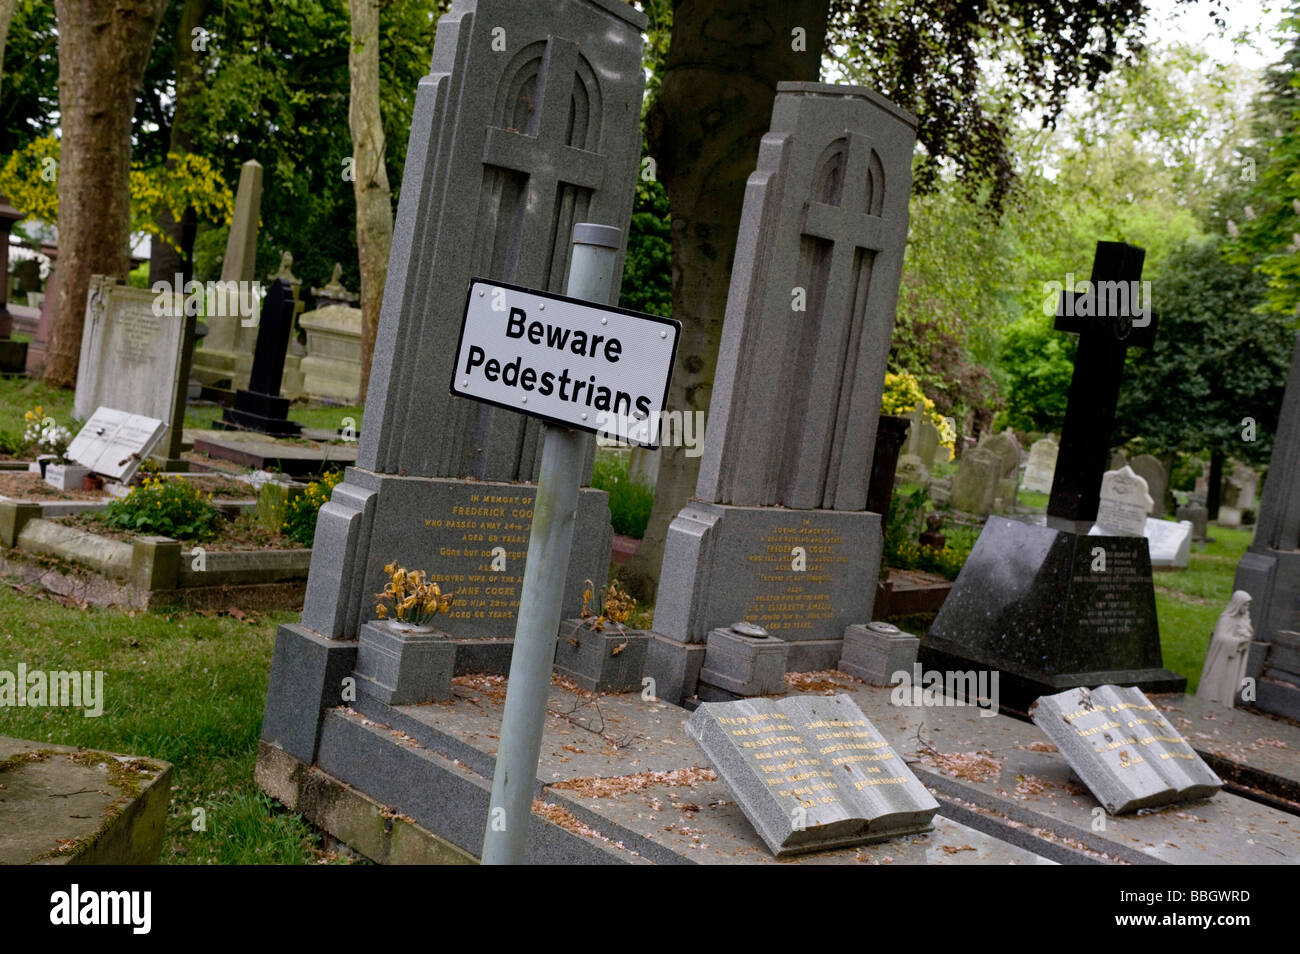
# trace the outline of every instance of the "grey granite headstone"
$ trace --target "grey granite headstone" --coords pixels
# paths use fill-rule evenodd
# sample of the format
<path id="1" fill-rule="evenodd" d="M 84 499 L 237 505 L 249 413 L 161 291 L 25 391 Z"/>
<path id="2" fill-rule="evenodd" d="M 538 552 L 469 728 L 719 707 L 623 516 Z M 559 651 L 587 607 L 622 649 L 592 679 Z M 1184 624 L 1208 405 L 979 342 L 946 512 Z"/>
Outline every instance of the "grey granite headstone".
<path id="1" fill-rule="evenodd" d="M 303 627 L 331 640 L 355 640 L 360 624 L 372 618 L 385 564 L 394 559 L 464 591 L 441 629 L 480 640 L 513 635 L 534 491 L 541 454 L 541 424 L 522 415 L 450 396 L 448 387 L 469 279 L 474 276 L 555 292 L 566 289 L 574 223 L 590 222 L 628 229 L 641 147 L 643 14 L 618 0 L 561 0 L 538 6 L 504 0 L 457 0 L 438 24 L 431 69 L 417 90 L 357 464 L 348 470 L 319 515 L 303 614 Z M 583 579 L 603 580 L 608 572 L 611 536 L 606 494 L 586 489 L 581 494 L 564 603 L 565 615 L 579 615 Z M 509 640 L 492 641 L 493 652 L 509 660 Z M 492 569 L 498 558 L 504 550 L 505 570 Z M 301 716 L 319 725 L 319 711 Z"/>
<path id="2" fill-rule="evenodd" d="M 940 434 L 923 405 L 917 404 L 907 416 L 910 424 L 902 451 L 902 455 L 915 455 L 927 471 L 933 467 L 934 459 L 940 443 Z"/>
<path id="3" fill-rule="evenodd" d="M 780 83 L 770 131 L 763 139 L 756 170 L 748 181 L 696 496 L 669 526 L 656 605 L 656 630 L 682 643 L 703 641 L 710 630 L 748 619 L 791 644 L 790 669 L 824 668 L 838 659 L 845 626 L 870 617 L 881 552 L 880 517 L 865 510 L 884 378 L 906 237 L 915 118 L 867 88 L 809 83 Z"/>
<path id="4" fill-rule="evenodd" d="M 1176 520 L 1181 521 L 1189 521 L 1193 526 L 1192 539 L 1198 542 L 1205 542 L 1208 534 L 1208 510 L 1202 503 L 1192 502 L 1187 505 L 1178 507 L 1176 511 Z"/>
<path id="5" fill-rule="evenodd" d="M 1118 470 L 1107 471 L 1103 476 L 1096 525 L 1104 533 L 1139 536 L 1144 534 L 1147 517 L 1153 504 L 1145 482 L 1126 465 Z"/>
<path id="6" fill-rule="evenodd" d="M 757 699 L 701 704 L 686 725 L 686 732 L 695 740 L 771 851 L 779 856 L 869 842 L 927 830 L 940 806 L 848 695 L 795 697 L 778 700 Z"/>
<path id="7" fill-rule="evenodd" d="M 1158 518 L 1163 517 L 1165 496 L 1168 483 L 1168 475 L 1162 462 L 1151 454 L 1143 454 L 1132 459 L 1128 465 L 1134 472 L 1146 481 L 1149 495 L 1152 499 L 1150 516 Z"/>
<path id="8" fill-rule="evenodd" d="M 186 469 L 180 458 L 190 353 L 196 318 L 170 314 L 175 304 L 170 296 L 163 307 L 154 292 L 119 284 L 109 276 L 92 276 L 88 292 L 73 415 L 87 421 L 100 406 L 163 421 L 165 430 L 154 451 L 170 470 Z"/>
<path id="9" fill-rule="evenodd" d="M 1040 727 L 1108 813 L 1121 814 L 1168 803 L 1211 796 L 1223 786 L 1221 781 L 1143 692 L 1136 688 L 1105 685 L 1092 689 L 1078 688 L 1038 699 L 1030 713 L 1034 723 Z"/>
<path id="10" fill-rule="evenodd" d="M 1050 494 L 1059 448 L 1057 441 L 1051 437 L 1046 437 L 1034 442 L 1031 446 L 1027 463 L 1021 483 L 1022 488 L 1028 491 Z"/>
<path id="11" fill-rule="evenodd" d="M 1296 339 L 1266 483 L 1259 509 L 1252 543 L 1238 564 L 1233 589 L 1251 593 L 1250 615 L 1257 642 L 1277 644 L 1281 633 L 1300 633 L 1300 333 Z M 1249 666 L 1247 676 L 1259 677 L 1257 706 L 1266 711 L 1300 718 L 1300 684 L 1270 671 L 1268 664 Z"/>

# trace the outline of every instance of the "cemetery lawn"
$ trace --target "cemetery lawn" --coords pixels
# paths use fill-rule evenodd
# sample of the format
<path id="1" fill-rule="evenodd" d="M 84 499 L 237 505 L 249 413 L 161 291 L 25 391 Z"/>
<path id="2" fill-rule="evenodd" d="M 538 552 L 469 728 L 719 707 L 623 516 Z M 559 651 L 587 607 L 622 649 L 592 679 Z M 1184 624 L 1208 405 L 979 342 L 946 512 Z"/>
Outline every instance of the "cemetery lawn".
<path id="1" fill-rule="evenodd" d="M 353 418 L 353 426 L 359 434 L 363 413 L 363 406 L 353 406 L 301 405 L 296 403 L 290 406 L 288 418 L 308 428 L 336 430 L 344 426 L 344 418 Z M 184 427 L 192 429 L 211 429 L 222 414 L 222 408 L 216 405 L 190 405 L 186 408 Z"/>
<path id="2" fill-rule="evenodd" d="M 1188 693 L 1195 691 L 1215 624 L 1230 598 L 1236 566 L 1251 541 L 1253 530 L 1223 528 L 1210 524 L 1209 533 L 1213 543 L 1192 543 L 1189 566 L 1185 569 L 1156 570 L 1154 579 L 1164 665 L 1169 669 L 1188 678 Z"/>
<path id="3" fill-rule="evenodd" d="M 299 815 L 285 811 L 255 787 L 253 772 L 276 623 L 296 618 L 297 613 L 248 614 L 243 621 L 227 616 L 209 618 L 195 613 L 129 613 L 114 609 L 81 609 L 16 591 L 12 584 L 0 582 L 0 670 L 16 671 L 18 663 L 44 670 L 103 670 L 103 715 L 91 719 L 73 708 L 7 708 L 0 732 L 21 738 L 159 758 L 174 763 L 173 788 L 160 864 L 302 864 L 342 860 L 320 849 L 319 837 Z M 206 831 L 195 831 L 197 807 L 204 809 Z"/>

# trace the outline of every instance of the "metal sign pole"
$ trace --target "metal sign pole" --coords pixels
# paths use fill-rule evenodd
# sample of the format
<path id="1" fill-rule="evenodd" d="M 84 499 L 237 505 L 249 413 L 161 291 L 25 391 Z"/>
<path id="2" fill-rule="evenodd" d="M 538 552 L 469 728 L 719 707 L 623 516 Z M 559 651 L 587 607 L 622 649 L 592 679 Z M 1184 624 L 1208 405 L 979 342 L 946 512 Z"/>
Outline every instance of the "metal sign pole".
<path id="1" fill-rule="evenodd" d="M 483 864 L 525 864 L 542 735 L 576 517 L 585 435 L 572 429 L 546 425 L 507 691 L 482 854 Z M 566 293 L 572 298 L 608 305 L 615 280 L 614 269 L 622 231 L 613 227 L 582 223 L 574 226 L 572 258 Z"/>

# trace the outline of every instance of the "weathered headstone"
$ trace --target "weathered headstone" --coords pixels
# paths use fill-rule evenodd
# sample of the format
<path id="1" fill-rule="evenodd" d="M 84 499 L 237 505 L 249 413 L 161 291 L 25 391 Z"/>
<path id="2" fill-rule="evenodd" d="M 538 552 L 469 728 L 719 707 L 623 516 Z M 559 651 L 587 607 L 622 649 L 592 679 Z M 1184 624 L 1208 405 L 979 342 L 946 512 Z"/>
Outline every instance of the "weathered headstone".
<path id="1" fill-rule="evenodd" d="M 931 670 L 962 670 L 980 666 L 1000 670 L 1002 707 L 1023 711 L 1037 696 L 1079 686 L 1121 681 L 1153 691 L 1182 691 L 1187 680 L 1163 668 L 1148 547 L 1144 537 L 1090 533 L 1098 517 L 1101 490 L 1127 348 L 1152 346 L 1156 320 L 1147 307 L 1136 307 L 1144 250 L 1120 243 L 1099 242 L 1090 282 L 1062 297 L 1055 328 L 1080 334 L 1045 527 L 996 517 L 989 519 L 922 644 L 920 659 Z"/>
<path id="2" fill-rule="evenodd" d="M 167 470 L 188 470 L 188 464 L 180 458 L 190 354 L 196 319 L 175 313 L 172 303 L 160 308 L 155 293 L 119 284 L 109 277 L 95 275 L 89 284 L 73 415 L 87 421 L 97 408 L 105 407 L 162 421 L 167 428 L 153 452 Z"/>
<path id="3" fill-rule="evenodd" d="M 1258 477 L 1252 469 L 1238 463 L 1223 483 L 1220 508 L 1216 522 L 1223 526 L 1232 528 L 1241 527 L 1246 512 L 1255 508 Z"/>
<path id="4" fill-rule="evenodd" d="M 915 455 L 927 472 L 933 467 L 941 436 L 938 429 L 931 420 L 923 405 L 917 404 L 907 416 L 911 425 L 902 451 L 903 455 Z"/>
<path id="5" fill-rule="evenodd" d="M 41 252 L 50 262 L 50 268 L 41 302 L 37 328 L 28 349 L 26 367 L 29 375 L 38 375 L 44 366 L 49 333 L 55 318 L 59 273 L 57 269 L 58 246 L 52 243 L 42 243 Z"/>
<path id="6" fill-rule="evenodd" d="M 1297 335 L 1273 448 L 1265 491 L 1259 509 L 1252 543 L 1238 564 L 1233 589 L 1247 591 L 1252 597 L 1250 611 L 1256 641 L 1271 645 L 1267 655 L 1258 653 L 1251 656 L 1246 675 L 1258 678 L 1256 706 L 1264 710 L 1300 720 L 1300 682 L 1286 677 L 1300 668 L 1294 657 L 1273 669 L 1279 645 L 1300 646 L 1300 595 L 1300 335 Z"/>
<path id="7" fill-rule="evenodd" d="M 1118 471 L 1107 471 L 1103 477 L 1095 526 L 1106 532 L 1121 535 L 1141 536 L 1145 531 L 1147 516 L 1151 509 L 1152 501 L 1145 480 L 1126 465 Z"/>
<path id="8" fill-rule="evenodd" d="M 1193 501 L 1186 505 L 1176 508 L 1176 519 L 1181 522 L 1186 521 L 1191 523 L 1193 529 L 1192 534 L 1192 540 L 1199 542 L 1206 542 L 1208 534 L 1208 510 L 1203 503 Z"/>
<path id="9" fill-rule="evenodd" d="M 880 516 L 866 510 L 885 370 L 906 237 L 915 118 L 866 88 L 809 83 L 781 83 L 756 168 L 747 187 L 696 497 L 681 510 L 668 529 L 655 614 L 656 640 L 646 666 L 662 698 L 676 701 L 692 687 L 669 684 L 669 673 L 682 671 L 668 658 L 688 654 L 714 630 L 745 619 L 790 644 L 788 666 L 795 671 L 825 668 L 838 660 L 845 627 L 870 618 L 882 547 Z M 804 310 L 793 310 L 791 289 L 802 289 Z"/>
<path id="10" fill-rule="evenodd" d="M 305 392 L 313 397 L 355 402 L 361 390 L 361 355 L 362 311 L 354 305 L 360 297 L 344 289 L 340 279 L 340 268 L 336 265 L 331 282 L 322 288 L 315 288 L 316 308 L 301 315 L 298 325 L 307 332 L 306 354 L 301 360 Z"/>
<path id="11" fill-rule="evenodd" d="M 124 483 L 129 482 L 136 471 L 166 432 L 166 425 L 160 420 L 103 407 L 99 407 L 69 444 L 66 457 L 96 473 Z"/>
<path id="12" fill-rule="evenodd" d="M 262 185 L 262 166 L 253 159 L 242 164 L 236 194 L 234 211 L 222 266 L 221 283 L 224 300 L 204 319 L 209 331 L 193 354 L 194 377 L 209 387 L 223 384 L 232 391 L 247 387 L 258 330 L 249 317 L 241 314 L 238 304 L 241 297 L 237 283 L 250 283 L 254 280 Z"/>
<path id="13" fill-rule="evenodd" d="M 978 446 L 992 453 L 996 454 L 1000 461 L 1000 478 L 1007 478 L 1015 475 L 1020 463 L 1021 449 L 1018 441 L 1012 432 L 1007 431 L 996 434 L 986 436 Z"/>
<path id="14" fill-rule="evenodd" d="M 962 455 L 951 489 L 950 504 L 954 509 L 981 516 L 987 516 L 992 510 L 1000 479 L 1003 462 L 998 454 L 986 448 L 976 447 Z"/>
<path id="15" fill-rule="evenodd" d="M 1149 515 L 1156 518 L 1162 518 L 1165 512 L 1164 504 L 1168 483 L 1168 475 L 1162 462 L 1151 454 L 1142 454 L 1127 463 L 1129 468 L 1146 482 L 1148 493 L 1152 501 Z"/>
<path id="16" fill-rule="evenodd" d="M 1136 688 L 1104 685 L 1091 689 L 1077 688 L 1038 699 L 1030 713 L 1034 722 L 1046 735 L 1108 813 L 1117 815 L 1174 802 L 1211 796 L 1222 788 L 1222 782 L 1142 691 Z"/>
<path id="17" fill-rule="evenodd" d="M 769 849 L 778 856 L 870 842 L 928 830 L 940 806 L 848 695 L 795 697 L 778 700 L 757 699 L 699 705 L 686 727 Z"/>
<path id="18" fill-rule="evenodd" d="M 1031 446 L 1021 485 L 1024 490 L 1040 493 L 1050 493 L 1056 464 L 1059 446 L 1054 438 L 1046 437 L 1034 442 Z"/>
<path id="19" fill-rule="evenodd" d="M 539 421 L 449 394 L 457 338 L 471 276 L 559 293 L 565 288 L 574 222 L 604 223 L 626 229 L 634 196 L 640 144 L 642 13 L 615 0 L 560 0 L 535 9 L 504 0 L 463 0 L 439 20 L 432 67 L 417 93 L 358 458 L 319 515 L 302 623 L 279 628 L 263 736 L 310 764 L 322 707 L 338 697 L 337 674 L 352 670 L 359 626 L 372 617 L 387 562 L 425 571 L 457 599 L 439 626 L 457 639 L 457 669 L 506 672 L 517 615 L 533 501 L 541 447 Z M 586 489 L 580 494 L 564 616 L 579 616 L 584 579 L 603 580 L 608 571 L 611 535 L 606 494 Z"/>

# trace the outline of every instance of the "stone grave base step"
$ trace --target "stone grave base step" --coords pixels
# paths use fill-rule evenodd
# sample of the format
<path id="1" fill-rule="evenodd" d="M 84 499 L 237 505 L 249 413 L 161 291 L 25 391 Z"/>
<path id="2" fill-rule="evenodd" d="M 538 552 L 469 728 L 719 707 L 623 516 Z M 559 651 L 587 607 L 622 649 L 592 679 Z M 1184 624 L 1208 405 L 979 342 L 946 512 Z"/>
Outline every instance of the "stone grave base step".
<path id="1" fill-rule="evenodd" d="M 4 808 L 0 815 L 0 864 L 156 864 L 165 831 L 172 773 L 171 763 L 0 736 L 0 777 Z"/>
<path id="2" fill-rule="evenodd" d="M 1039 697 L 1082 686 L 1087 687 L 1108 684 L 1138 687 L 1147 693 L 1182 693 L 1186 687 L 1186 678 L 1162 668 L 1131 669 L 1076 673 L 1049 674 L 1016 667 L 1004 661 L 978 659 L 963 647 L 942 639 L 924 637 L 917 657 L 925 670 L 951 671 L 996 670 L 999 675 L 999 703 L 1001 710 L 1024 717 L 1032 703 Z"/>

